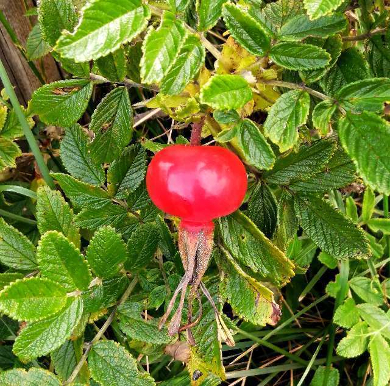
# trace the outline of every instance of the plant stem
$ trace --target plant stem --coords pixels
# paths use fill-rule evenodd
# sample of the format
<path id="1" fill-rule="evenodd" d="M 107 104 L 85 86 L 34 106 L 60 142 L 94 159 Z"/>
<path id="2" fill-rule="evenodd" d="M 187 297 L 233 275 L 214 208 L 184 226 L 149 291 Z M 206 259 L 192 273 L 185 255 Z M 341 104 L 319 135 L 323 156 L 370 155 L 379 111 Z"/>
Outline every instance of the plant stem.
<path id="1" fill-rule="evenodd" d="M 62 384 L 65 385 L 71 384 L 75 380 L 77 376 L 84 364 L 94 343 L 95 343 L 101 339 L 106 331 L 113 321 L 117 311 L 118 307 L 126 301 L 132 292 L 138 282 L 138 278 L 136 276 L 131 282 L 119 301 L 114 308 L 104 324 L 99 331 L 88 345 L 83 355 L 69 378 Z"/>
<path id="2" fill-rule="evenodd" d="M 33 225 L 36 225 L 36 221 L 31 219 L 26 218 L 10 212 L 0 209 L 0 214 L 1 216 L 10 218 L 15 220 L 21 222 Z"/>
<path id="3" fill-rule="evenodd" d="M 327 267 L 326 266 L 322 266 L 312 279 L 307 285 L 302 292 L 298 299 L 299 302 L 301 302 L 314 286 L 320 279 L 325 272 L 327 271 Z"/>
<path id="4" fill-rule="evenodd" d="M 145 85 L 131 81 L 130 79 L 126 78 L 121 82 L 113 82 L 103 76 L 92 73 L 90 73 L 90 80 L 94 81 L 98 83 L 107 83 L 122 84 L 129 88 L 142 88 L 158 92 L 159 88 L 158 87 Z"/>
<path id="5" fill-rule="evenodd" d="M 50 172 L 43 158 L 38 145 L 25 117 L 18 100 L 13 87 L 10 81 L 4 66 L 0 59 L 0 77 L 13 106 L 14 110 L 21 125 L 25 136 L 38 165 L 40 171 L 45 181 L 50 188 L 54 189 L 55 187 L 52 177 L 50 176 Z"/>
<path id="6" fill-rule="evenodd" d="M 201 138 L 202 130 L 204 123 L 204 119 L 203 119 L 199 122 L 195 122 L 191 124 L 192 128 L 191 133 L 190 144 L 193 146 L 200 146 L 201 144 Z"/>
<path id="7" fill-rule="evenodd" d="M 375 29 L 366 33 L 361 34 L 356 36 L 343 36 L 342 39 L 344 41 L 359 41 L 368 39 L 371 37 L 375 35 L 382 34 L 386 34 L 387 30 L 387 28 L 377 28 L 379 29 Z"/>

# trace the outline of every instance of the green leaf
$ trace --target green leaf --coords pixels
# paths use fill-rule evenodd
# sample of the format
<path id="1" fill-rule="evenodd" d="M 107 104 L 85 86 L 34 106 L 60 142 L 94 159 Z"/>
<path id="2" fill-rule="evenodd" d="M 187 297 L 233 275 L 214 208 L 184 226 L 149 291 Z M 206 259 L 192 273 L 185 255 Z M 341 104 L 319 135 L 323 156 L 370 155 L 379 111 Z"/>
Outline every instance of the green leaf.
<path id="1" fill-rule="evenodd" d="M 83 304 L 81 298 L 68 298 L 67 306 L 59 313 L 47 319 L 29 324 L 22 330 L 16 339 L 13 348 L 14 353 L 23 361 L 29 361 L 35 358 L 46 355 L 59 347 L 71 336 L 72 332 L 77 325 L 81 318 L 83 310 Z"/>
<path id="2" fill-rule="evenodd" d="M 338 386 L 339 384 L 339 379 L 340 377 L 338 369 L 332 367 L 328 368 L 325 366 L 319 366 L 316 371 L 310 384 L 310 386 Z M 325 379 L 327 379 L 326 383 Z"/>
<path id="3" fill-rule="evenodd" d="M 248 202 L 248 216 L 263 233 L 264 233 L 266 237 L 271 238 L 276 228 L 277 222 L 277 205 L 276 200 L 272 192 L 266 184 L 262 183 L 258 183 L 253 191 Z"/>
<path id="4" fill-rule="evenodd" d="M 310 97 L 308 93 L 297 90 L 293 90 L 281 95 L 269 111 L 267 118 L 264 124 L 264 134 L 274 143 L 278 145 L 281 152 L 291 149 L 297 142 L 298 138 L 298 128 L 306 123 L 310 107 Z"/>
<path id="5" fill-rule="evenodd" d="M 139 187 L 144 179 L 146 172 L 147 162 L 146 157 L 146 153 L 143 147 L 137 145 L 125 148 L 121 155 L 111 164 L 107 174 L 108 188 L 109 193 L 119 199 L 125 199 Z"/>
<path id="6" fill-rule="evenodd" d="M 64 192 L 66 196 L 70 199 L 73 205 L 78 208 L 86 208 L 99 209 L 111 202 L 109 198 L 109 194 L 104 190 L 98 187 L 91 185 L 85 183 L 77 180 L 69 175 L 65 174 L 57 173 L 52 173 L 52 175 L 58 182 L 61 188 Z"/>
<path id="7" fill-rule="evenodd" d="M 240 117 L 236 110 L 215 110 L 213 113 L 213 117 L 218 123 L 223 124 L 230 124 L 237 123 L 240 119 Z"/>
<path id="8" fill-rule="evenodd" d="M 60 232 L 75 244 L 76 248 L 80 246 L 80 237 L 78 228 L 73 224 L 73 212 L 60 193 L 60 192 L 51 190 L 48 186 L 40 187 L 37 192 L 37 211 L 38 229 L 42 235 L 48 231 L 56 231 Z"/>
<path id="9" fill-rule="evenodd" d="M 235 212 L 234 214 L 227 217 L 220 218 L 218 222 L 219 224 L 218 230 L 222 241 L 225 247 L 234 258 L 241 264 L 250 268 L 255 272 L 268 281 L 275 283 L 286 283 L 294 274 L 292 269 L 293 265 L 280 250 L 267 239 L 264 235 L 245 215 L 240 212 Z"/>
<path id="10" fill-rule="evenodd" d="M 38 5 L 38 19 L 42 31 L 42 35 L 46 42 L 51 46 L 55 45 L 63 30 L 72 31 L 76 24 L 78 19 L 72 0 L 41 0 Z"/>
<path id="11" fill-rule="evenodd" d="M 390 379 L 390 348 L 388 342 L 380 334 L 376 334 L 371 337 L 368 348 L 370 355 L 371 362 L 373 370 L 374 378 L 373 386 L 388 386 Z"/>
<path id="12" fill-rule="evenodd" d="M 91 374 L 93 379 L 103 386 L 120 386 L 129 385 L 150 386 L 155 385 L 155 383 L 148 373 L 140 373 L 137 367 L 137 362 L 126 349 L 115 342 L 109 340 L 107 341 L 101 341 L 94 344 L 88 358 L 88 362 Z"/>
<path id="13" fill-rule="evenodd" d="M 196 0 L 196 10 L 198 18 L 198 31 L 206 31 L 212 28 L 216 24 L 218 20 L 221 16 L 223 4 L 228 0 Z"/>
<path id="14" fill-rule="evenodd" d="M 127 72 L 126 63 L 126 57 L 124 49 L 122 47 L 117 50 L 111 53 L 104 57 L 100 58 L 96 60 L 96 64 L 98 68 L 101 75 L 113 82 L 119 82 L 123 81 L 125 77 Z"/>
<path id="15" fill-rule="evenodd" d="M 16 166 L 16 158 L 22 155 L 22 153 L 18 145 L 13 142 L 10 140 L 3 137 L 0 137 L 0 171 L 1 171 L 6 168 L 15 168 Z"/>
<path id="16" fill-rule="evenodd" d="M 0 310 L 11 317 L 20 321 L 36 321 L 51 316 L 64 308 L 67 302 L 66 290 L 60 285 L 50 280 L 38 278 L 30 278 L 22 280 L 18 280 L 0 292 Z"/>
<path id="17" fill-rule="evenodd" d="M 17 270 L 27 271 L 31 271 L 37 268 L 37 265 L 35 255 L 35 247 L 28 238 L 13 227 L 5 222 L 4 219 L 0 218 L 0 263 Z"/>
<path id="18" fill-rule="evenodd" d="M 300 221 L 300 223 L 304 231 L 313 241 L 319 247 L 326 252 L 338 259 L 353 258 L 362 258 L 367 257 L 370 253 L 368 243 L 362 230 L 358 228 L 347 218 L 333 208 L 325 201 L 315 196 L 306 196 L 304 197 L 296 196 L 295 203 L 295 209 Z"/>
<path id="19" fill-rule="evenodd" d="M 51 54 L 56 61 L 60 63 L 61 67 L 66 71 L 75 76 L 87 78 L 89 78 L 90 70 L 90 66 L 89 62 L 79 63 L 74 62 L 72 59 L 64 58 L 60 56 L 57 52 L 53 51 L 52 50 Z"/>
<path id="20" fill-rule="evenodd" d="M 371 37 L 368 44 L 369 49 L 368 52 L 368 60 L 370 64 L 371 69 L 373 73 L 376 77 L 390 77 L 390 55 L 389 51 L 390 45 L 390 37 L 388 32 L 387 35 L 383 36 L 382 35 L 372 36 Z"/>
<path id="21" fill-rule="evenodd" d="M 321 87 L 327 95 L 335 95 L 339 91 L 341 87 L 349 83 L 369 78 L 367 63 L 362 54 L 356 48 L 352 47 L 342 52 L 334 66 L 321 78 L 320 83 Z"/>
<path id="22" fill-rule="evenodd" d="M 350 217 L 353 222 L 356 223 L 358 222 L 358 215 L 357 206 L 353 198 L 351 197 L 347 197 L 346 202 L 346 213 L 348 217 Z"/>
<path id="23" fill-rule="evenodd" d="M 156 218 L 156 224 L 159 230 L 160 240 L 159 247 L 167 258 L 173 259 L 177 252 L 177 250 L 173 242 L 172 235 L 167 225 L 159 214 Z"/>
<path id="24" fill-rule="evenodd" d="M 325 50 L 314 45 L 291 42 L 286 42 L 284 43 L 278 43 L 271 48 L 270 57 L 276 64 L 291 70 L 306 70 L 322 68 L 329 64 L 331 57 Z"/>
<path id="25" fill-rule="evenodd" d="M 177 57 L 161 83 L 161 92 L 167 95 L 175 95 L 180 94 L 191 80 L 195 78 L 204 62 L 205 56 L 205 50 L 197 36 L 191 34 L 187 36 L 179 52 Z"/>
<path id="26" fill-rule="evenodd" d="M 348 298 L 343 304 L 338 307 L 334 315 L 333 319 L 334 323 L 335 323 L 342 327 L 347 328 L 352 328 L 355 324 L 359 323 L 360 318 L 359 317 L 359 313 L 356 307 L 356 304 L 353 298 Z"/>
<path id="27" fill-rule="evenodd" d="M 223 18 L 230 33 L 239 44 L 249 52 L 255 55 L 262 56 L 270 49 L 270 41 L 269 37 L 259 23 L 249 15 L 246 9 L 231 3 L 226 3 L 223 8 Z"/>
<path id="28" fill-rule="evenodd" d="M 14 369 L 0 373 L 0 384 L 3 386 L 19 386 L 36 385 L 55 386 L 59 386 L 61 385 L 59 381 L 54 374 L 46 370 L 38 368 L 33 367 L 27 372 L 26 370 L 18 368 L 19 369 Z"/>
<path id="29" fill-rule="evenodd" d="M 141 71 L 140 64 L 143 53 L 142 52 L 142 40 L 131 45 L 127 45 L 125 48 L 127 60 L 126 62 L 127 74 L 128 78 L 137 83 L 141 83 L 141 79 L 140 72 Z"/>
<path id="30" fill-rule="evenodd" d="M 141 75 L 142 83 L 150 84 L 160 82 L 168 72 L 176 59 L 185 40 L 187 32 L 182 23 L 172 12 L 165 11 L 162 17 L 161 23 L 157 31 L 151 26 L 143 43 L 143 56 L 141 60 Z"/>
<path id="31" fill-rule="evenodd" d="M 384 107 L 384 103 L 390 101 L 390 78 L 374 78 L 372 79 L 367 79 L 348 84 L 340 89 L 335 95 L 335 97 L 346 109 L 361 112 L 366 111 L 381 112 Z"/>
<path id="32" fill-rule="evenodd" d="M 285 24 L 284 24 L 279 32 L 278 37 L 280 40 L 291 41 L 299 41 L 310 36 L 315 37 L 326 37 L 346 29 L 347 25 L 347 21 L 343 14 L 337 13 L 329 16 L 325 16 L 315 20 L 310 20 L 307 15 L 298 15 L 291 19 Z"/>
<path id="33" fill-rule="evenodd" d="M 55 125 L 65 127 L 71 126 L 79 120 L 85 111 L 92 93 L 93 87 L 93 83 L 85 79 L 71 79 L 67 80 L 58 81 L 42 86 L 33 93 L 31 103 L 31 110 L 33 114 L 37 114 L 44 123 L 51 125 Z"/>
<path id="34" fill-rule="evenodd" d="M 50 231 L 43 236 L 40 241 L 37 252 L 37 257 L 40 270 L 43 276 L 48 278 L 60 284 L 69 291 L 73 291 L 77 289 L 83 290 L 87 289 L 91 280 L 91 276 L 87 265 L 83 257 L 73 244 L 68 241 L 62 234 L 55 231 Z"/>
<path id="35" fill-rule="evenodd" d="M 86 257 L 91 268 L 95 273 L 98 276 L 102 278 L 109 278 L 114 276 L 120 271 L 120 264 L 127 260 L 127 255 L 126 246 L 121 237 L 112 227 L 106 226 L 99 229 L 94 235 L 87 249 Z"/>
<path id="36" fill-rule="evenodd" d="M 389 314 L 385 313 L 382 309 L 371 304 L 366 303 L 364 304 L 360 304 L 357 306 L 360 315 L 363 319 L 370 327 L 374 333 L 380 333 L 389 340 L 390 338 L 390 319 Z"/>
<path id="37" fill-rule="evenodd" d="M 63 57 L 73 59 L 77 62 L 83 62 L 100 58 L 105 56 L 117 50 L 121 45 L 130 41 L 144 30 L 150 17 L 150 12 L 149 7 L 143 5 L 141 0 L 98 0 L 100 1 L 89 2 L 83 10 L 83 17 L 76 30 L 73 34 L 66 33 L 61 36 L 55 48 Z"/>
<path id="38" fill-rule="evenodd" d="M 358 356 L 362 354 L 366 351 L 367 347 L 368 335 L 369 334 L 368 327 L 366 322 L 358 322 L 347 334 L 347 336 L 342 339 L 338 345 L 336 350 L 337 354 L 347 358 L 353 358 Z"/>
<path id="39" fill-rule="evenodd" d="M 263 174 L 268 182 L 280 185 L 288 185 L 298 181 L 306 180 L 323 169 L 333 154 L 336 146 L 334 142 L 329 140 L 322 140 L 314 142 L 312 146 L 301 146 L 298 153 L 291 153 L 285 157 L 281 158 L 278 158 L 272 170 Z"/>
<path id="40" fill-rule="evenodd" d="M 312 121 L 315 128 L 319 130 L 320 134 L 323 136 L 327 134 L 331 131 L 331 120 L 333 115 L 337 108 L 336 104 L 329 100 L 325 100 L 317 104 L 313 110 L 312 115 Z"/>
<path id="41" fill-rule="evenodd" d="M 105 181 L 105 174 L 103 168 L 94 161 L 90 155 L 88 150 L 89 140 L 87 135 L 83 130 L 80 125 L 76 124 L 66 129 L 66 135 L 61 142 L 60 149 L 61 159 L 65 167 L 70 174 L 84 182 L 95 185 L 102 185 Z"/>
<path id="42" fill-rule="evenodd" d="M 201 103 L 206 104 L 216 109 L 220 109 L 224 110 L 229 109 L 239 109 L 252 99 L 252 92 L 250 87 L 246 80 L 242 77 L 237 75 L 215 75 L 202 87 L 200 97 Z"/>
<path id="43" fill-rule="evenodd" d="M 390 147 L 390 125 L 376 114 L 368 112 L 364 112 L 359 115 L 355 115 L 348 113 L 340 120 L 338 125 L 340 141 L 348 154 L 355 162 L 358 172 L 365 182 L 380 193 L 390 194 L 390 156 L 388 150 Z"/>
<path id="44" fill-rule="evenodd" d="M 148 223 L 149 224 L 144 224 L 138 227 L 136 231 L 132 234 L 129 240 L 127 245 L 128 255 L 128 259 L 125 263 L 125 268 L 129 271 L 146 267 L 147 265 L 152 259 L 157 249 L 158 244 L 159 240 L 159 233 L 158 229 L 155 225 Z"/>
<path id="45" fill-rule="evenodd" d="M 25 276 L 21 273 L 0 273 L 0 290 L 4 289 L 7 286 L 18 279 L 21 279 Z"/>
<path id="46" fill-rule="evenodd" d="M 316 19 L 322 16 L 327 15 L 331 13 L 340 6 L 343 2 L 343 0 L 304 0 L 304 5 L 307 11 L 307 12 L 311 19 Z"/>
<path id="47" fill-rule="evenodd" d="M 266 140 L 260 130 L 253 121 L 246 119 L 239 123 L 237 130 L 237 141 L 243 156 L 248 163 L 262 170 L 266 170 L 271 169 L 275 161 L 275 156 L 271 147 Z"/>
<path id="48" fill-rule="evenodd" d="M 390 219 L 382 218 L 374 218 L 367 221 L 367 224 L 372 231 L 375 232 L 381 231 L 383 234 L 388 235 L 390 234 Z"/>
<path id="49" fill-rule="evenodd" d="M 119 156 L 124 147 L 130 142 L 132 136 L 133 116 L 130 99 L 126 87 L 117 87 L 104 97 L 97 107 L 91 117 L 90 130 L 94 131 L 96 135 L 90 146 L 91 155 L 94 160 L 99 163 L 109 163 Z"/>
<path id="50" fill-rule="evenodd" d="M 338 264 L 338 260 L 325 252 L 321 251 L 319 255 L 317 256 L 318 260 L 328 268 L 330 269 L 334 269 L 336 268 Z"/>
<path id="51" fill-rule="evenodd" d="M 375 195 L 371 188 L 369 187 L 368 186 L 364 192 L 362 210 L 362 220 L 366 223 L 369 221 L 373 214 L 376 205 L 375 200 Z"/>
<path id="52" fill-rule="evenodd" d="M 214 137 L 217 142 L 221 143 L 225 143 L 231 141 L 238 136 L 238 135 L 240 131 L 241 123 L 237 125 L 230 129 L 225 129 L 221 131 Z"/>
<path id="53" fill-rule="evenodd" d="M 26 42 L 26 55 L 29 60 L 36 60 L 46 55 L 51 51 L 51 47 L 43 40 L 40 25 L 36 24 L 31 31 Z"/>
<path id="54" fill-rule="evenodd" d="M 351 183 L 355 180 L 355 168 L 353 162 L 343 150 L 339 148 L 335 152 L 332 157 L 322 170 L 312 175 L 305 180 L 293 182 L 290 186 L 291 189 L 298 192 L 323 192 L 344 187 Z"/>
<path id="55" fill-rule="evenodd" d="M 376 282 L 366 277 L 353 277 L 349 282 L 350 288 L 364 301 L 378 306 L 382 305 L 384 301 L 383 297 L 381 293 L 381 288 L 379 288 Z"/>

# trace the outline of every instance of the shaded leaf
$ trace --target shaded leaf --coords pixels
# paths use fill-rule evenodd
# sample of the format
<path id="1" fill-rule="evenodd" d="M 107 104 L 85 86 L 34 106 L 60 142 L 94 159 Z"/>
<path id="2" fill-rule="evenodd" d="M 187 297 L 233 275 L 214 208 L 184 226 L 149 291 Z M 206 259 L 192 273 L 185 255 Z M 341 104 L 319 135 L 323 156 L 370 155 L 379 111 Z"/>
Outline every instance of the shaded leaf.
<path id="1" fill-rule="evenodd" d="M 0 137 L 0 171 L 1 171 L 6 168 L 15 168 L 16 166 L 16 158 L 22 155 L 22 153 L 18 145 L 10 140 L 6 138 L 2 137 Z"/>
<path id="2" fill-rule="evenodd" d="M 125 77 L 127 72 L 126 63 L 126 57 L 124 49 L 122 47 L 117 50 L 111 53 L 104 57 L 102 57 L 96 60 L 96 64 L 98 68 L 101 75 L 113 82 L 119 82 L 123 81 Z"/>
<path id="3" fill-rule="evenodd" d="M 198 31 L 206 31 L 212 28 L 216 24 L 218 20 L 221 16 L 223 4 L 228 0 L 196 0 L 196 10 L 198 17 Z"/>
<path id="4" fill-rule="evenodd" d="M 315 128 L 318 129 L 321 135 L 324 136 L 330 132 L 331 128 L 331 120 L 333 115 L 337 108 L 337 105 L 331 101 L 326 100 L 317 104 L 313 110 L 312 115 L 312 121 Z"/>
<path id="5" fill-rule="evenodd" d="M 349 282 L 350 288 L 364 301 L 371 304 L 379 306 L 383 304 L 384 300 L 381 291 L 376 282 L 371 279 L 364 277 L 353 277 Z"/>
<path id="6" fill-rule="evenodd" d="M 29 60 L 36 60 L 46 55 L 51 51 L 51 47 L 43 40 L 40 25 L 36 24 L 31 31 L 26 42 L 26 54 Z"/>

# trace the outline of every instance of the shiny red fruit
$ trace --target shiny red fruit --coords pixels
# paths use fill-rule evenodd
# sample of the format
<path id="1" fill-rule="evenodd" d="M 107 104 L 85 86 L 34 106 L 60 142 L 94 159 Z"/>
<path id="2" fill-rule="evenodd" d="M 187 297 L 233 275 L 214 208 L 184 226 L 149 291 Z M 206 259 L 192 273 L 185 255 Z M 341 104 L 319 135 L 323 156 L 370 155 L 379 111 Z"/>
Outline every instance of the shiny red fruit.
<path id="1" fill-rule="evenodd" d="M 247 187 L 247 178 L 244 166 L 239 158 L 233 152 L 221 147 L 174 145 L 166 148 L 157 153 L 149 165 L 146 178 L 147 189 L 152 200 L 157 207 L 167 213 L 181 218 L 186 223 L 193 223 L 194 226 L 208 223 L 213 219 L 227 215 L 239 208 L 245 195 Z"/>

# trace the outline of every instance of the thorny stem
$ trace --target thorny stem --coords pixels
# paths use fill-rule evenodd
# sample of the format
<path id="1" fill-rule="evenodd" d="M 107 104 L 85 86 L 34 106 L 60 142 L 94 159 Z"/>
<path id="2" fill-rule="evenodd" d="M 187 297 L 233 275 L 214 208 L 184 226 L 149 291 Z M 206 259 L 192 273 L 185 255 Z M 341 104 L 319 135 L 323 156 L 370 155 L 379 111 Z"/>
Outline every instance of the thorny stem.
<path id="1" fill-rule="evenodd" d="M 88 345 L 83 355 L 69 378 L 62 385 L 68 385 L 72 383 L 76 378 L 78 374 L 82 368 L 85 362 L 94 343 L 95 343 L 101 339 L 106 331 L 113 321 L 117 311 L 118 307 L 126 301 L 132 292 L 138 282 L 138 278 L 136 276 L 131 282 L 119 301 L 114 308 L 104 324 L 98 332 L 93 339 Z"/>
<path id="2" fill-rule="evenodd" d="M 359 41 L 367 39 L 375 35 L 384 34 L 386 34 L 387 30 L 387 28 L 378 28 L 376 29 L 375 29 L 366 33 L 355 36 L 346 36 L 342 37 L 342 40 L 345 41 Z"/>
<path id="3" fill-rule="evenodd" d="M 201 138 L 202 130 L 204 123 L 204 117 L 200 122 L 196 122 L 192 123 L 192 129 L 191 133 L 190 144 L 193 146 L 200 146 L 201 144 Z"/>

